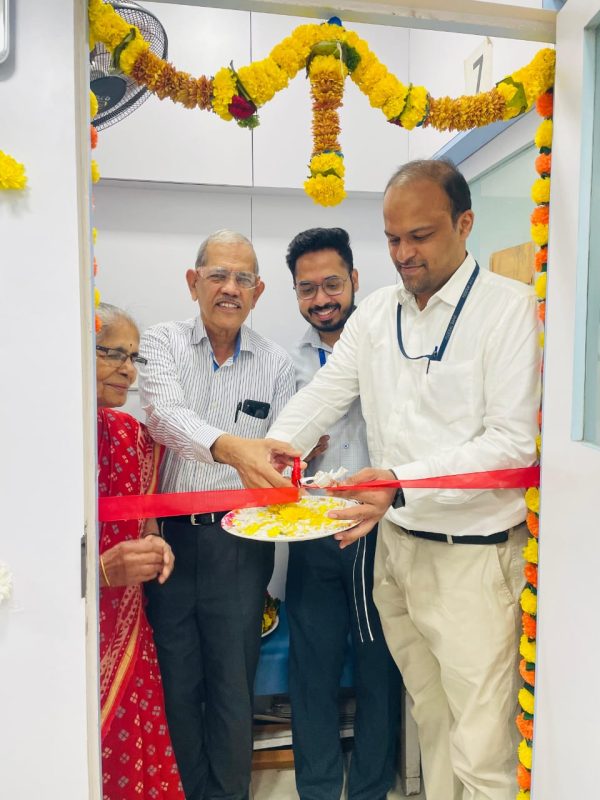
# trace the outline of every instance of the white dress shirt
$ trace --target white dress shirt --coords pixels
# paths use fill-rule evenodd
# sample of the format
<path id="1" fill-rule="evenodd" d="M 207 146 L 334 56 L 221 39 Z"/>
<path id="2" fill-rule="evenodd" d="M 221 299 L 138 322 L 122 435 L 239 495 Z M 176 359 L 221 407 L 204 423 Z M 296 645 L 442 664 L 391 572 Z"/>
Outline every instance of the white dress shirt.
<path id="1" fill-rule="evenodd" d="M 396 315 L 398 303 L 402 303 L 402 331 L 405 350 L 410 357 L 431 353 L 441 343 L 453 311 L 474 268 L 471 255 L 420 312 L 413 295 L 400 285 L 382 288 L 364 299 L 349 319 L 330 359 L 313 380 L 290 401 L 269 432 L 269 436 L 290 442 L 307 453 L 360 394 L 372 466 L 392 469 L 400 480 L 530 466 L 536 461 L 537 414 L 540 400 L 540 354 L 535 296 L 532 288 L 481 269 L 459 317 L 441 362 L 423 360 L 410 361 L 401 354 L 397 340 Z M 479 490 L 405 489 L 406 507 L 388 512 L 389 520 L 405 528 L 455 535 L 484 535 L 504 530 L 523 521 L 526 513 L 523 490 Z"/>
<path id="2" fill-rule="evenodd" d="M 177 492 L 243 488 L 238 473 L 231 466 L 214 462 L 210 449 L 215 440 L 224 433 L 251 438 L 263 438 L 271 424 L 295 391 L 295 376 L 293 363 L 284 349 L 245 326 L 241 328 L 236 353 L 219 367 L 214 360 L 211 345 L 200 316 L 186 321 L 161 323 L 147 330 L 141 338 L 140 354 L 148 359 L 148 364 L 140 368 L 139 380 L 141 404 L 147 415 L 147 426 L 153 438 L 168 448 L 161 467 L 160 492 Z M 269 404 L 271 409 L 264 420 L 242 412 L 236 413 L 238 404 L 245 400 L 253 400 Z"/>
<path id="3" fill-rule="evenodd" d="M 327 450 L 321 455 L 311 460 L 303 474 L 307 477 L 313 475 L 319 470 L 328 471 L 344 467 L 352 474 L 370 465 L 365 422 L 362 415 L 360 398 L 356 398 L 342 417 L 325 432 L 330 436 Z M 298 390 L 307 385 L 321 367 L 319 350 L 324 351 L 326 361 L 334 350 L 331 346 L 321 341 L 318 331 L 310 325 L 304 336 L 290 352 L 296 368 L 296 386 Z"/>

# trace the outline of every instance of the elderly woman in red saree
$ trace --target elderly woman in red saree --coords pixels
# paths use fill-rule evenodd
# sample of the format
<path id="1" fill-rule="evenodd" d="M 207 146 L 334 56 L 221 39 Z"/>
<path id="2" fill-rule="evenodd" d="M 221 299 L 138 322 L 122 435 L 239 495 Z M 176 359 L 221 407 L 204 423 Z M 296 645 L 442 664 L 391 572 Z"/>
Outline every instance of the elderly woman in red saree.
<path id="1" fill-rule="evenodd" d="M 100 678 L 103 800 L 185 800 L 166 721 L 162 685 L 152 633 L 144 611 L 142 583 L 151 580 L 166 581 L 173 569 L 174 557 L 169 546 L 161 536 L 155 519 L 102 523 L 100 533 Z M 133 320 L 121 310 L 102 303 L 97 311 L 103 325 L 97 338 L 98 482 L 100 497 L 152 493 L 155 489 L 161 454 L 161 448 L 153 442 L 144 426 L 131 416 L 114 408 L 125 404 L 128 389 L 136 377 L 136 366 L 141 360 L 138 354 L 139 332 Z"/>

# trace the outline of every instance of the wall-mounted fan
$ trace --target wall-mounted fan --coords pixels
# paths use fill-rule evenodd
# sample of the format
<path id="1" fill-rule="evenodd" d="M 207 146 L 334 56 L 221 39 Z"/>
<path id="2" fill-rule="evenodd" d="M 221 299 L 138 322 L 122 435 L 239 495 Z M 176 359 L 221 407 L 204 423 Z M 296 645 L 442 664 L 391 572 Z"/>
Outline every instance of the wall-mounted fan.
<path id="1" fill-rule="evenodd" d="M 90 55 L 90 87 L 98 99 L 98 112 L 92 121 L 95 128 L 101 130 L 114 124 L 128 115 L 143 103 L 149 96 L 148 89 L 139 85 L 128 76 L 111 67 L 111 54 L 101 43 L 97 43 Z M 155 15 L 132 0 L 107 0 L 112 7 L 129 23 L 139 29 L 145 40 L 149 42 L 151 51 L 161 58 L 166 58 L 168 43 L 166 33 L 162 25 Z"/>

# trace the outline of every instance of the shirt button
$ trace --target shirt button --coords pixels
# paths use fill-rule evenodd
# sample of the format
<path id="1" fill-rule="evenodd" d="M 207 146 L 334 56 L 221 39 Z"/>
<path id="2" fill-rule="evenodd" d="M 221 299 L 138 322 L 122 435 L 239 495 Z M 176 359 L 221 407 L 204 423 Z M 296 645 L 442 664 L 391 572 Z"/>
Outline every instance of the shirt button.
<path id="1" fill-rule="evenodd" d="M 349 445 L 350 446 L 348 442 L 344 442 L 346 443 L 343 443 L 343 449 L 349 449 Z"/>

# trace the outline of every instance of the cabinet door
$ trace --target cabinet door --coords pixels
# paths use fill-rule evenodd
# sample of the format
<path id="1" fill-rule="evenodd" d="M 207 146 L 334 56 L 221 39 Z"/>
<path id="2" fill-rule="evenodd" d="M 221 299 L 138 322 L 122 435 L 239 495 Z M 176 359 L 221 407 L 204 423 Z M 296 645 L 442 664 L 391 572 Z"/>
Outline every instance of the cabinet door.
<path id="1" fill-rule="evenodd" d="M 254 180 L 256 186 L 280 187 L 302 189 L 312 152 L 310 85 L 302 69 L 287 87 L 260 111 L 261 124 L 254 132 Z M 401 128 L 387 124 L 380 110 L 371 107 L 368 100 L 348 77 L 345 84 L 344 101 L 340 114 L 341 129 L 340 142 L 345 159 L 347 191 L 382 192 L 390 175 L 397 166 L 408 159 L 408 134 Z M 408 83 L 408 31 L 402 28 L 350 23 L 348 28 L 356 31 L 385 65 L 402 81 Z M 252 13 L 253 59 L 265 58 L 271 49 L 299 25 L 313 22 L 304 18 Z"/>
<path id="2" fill-rule="evenodd" d="M 185 108 L 168 100 L 161 101 L 152 95 L 146 102 L 127 117 L 102 132 L 97 157 L 104 178 L 185 183 L 247 186 L 252 184 L 251 132 L 238 127 L 233 121 L 226 122 L 211 112 Z M 250 17 L 248 12 L 205 8 L 164 3 L 144 3 L 164 25 L 169 43 L 168 60 L 177 67 L 197 77 L 202 74 L 213 75 L 232 60 L 239 66 L 250 62 Z"/>

